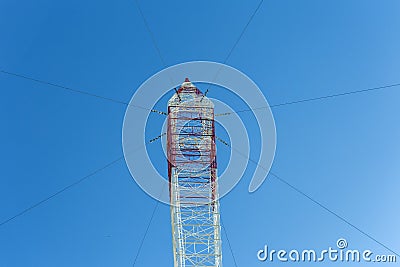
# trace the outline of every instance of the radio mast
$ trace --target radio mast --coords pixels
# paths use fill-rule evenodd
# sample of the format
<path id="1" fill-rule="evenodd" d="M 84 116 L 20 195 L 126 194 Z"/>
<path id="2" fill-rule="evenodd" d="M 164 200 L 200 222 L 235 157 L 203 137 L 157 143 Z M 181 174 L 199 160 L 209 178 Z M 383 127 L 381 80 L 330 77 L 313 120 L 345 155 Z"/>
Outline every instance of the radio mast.
<path id="1" fill-rule="evenodd" d="M 203 266 L 221 267 L 222 263 L 220 215 L 219 210 L 215 137 L 214 114 L 214 105 L 207 97 L 186 78 L 184 82 L 168 102 L 167 145 L 169 188 L 170 195 L 172 234 L 174 262 L 174 267 Z"/>

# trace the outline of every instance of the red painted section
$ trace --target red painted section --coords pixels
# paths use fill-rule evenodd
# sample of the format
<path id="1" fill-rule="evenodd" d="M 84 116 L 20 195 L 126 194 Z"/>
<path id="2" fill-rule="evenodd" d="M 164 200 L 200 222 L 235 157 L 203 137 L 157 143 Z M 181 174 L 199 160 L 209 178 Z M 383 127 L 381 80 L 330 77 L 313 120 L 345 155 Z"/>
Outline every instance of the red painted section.
<path id="1" fill-rule="evenodd" d="M 217 171 L 214 116 L 214 108 L 203 101 L 204 105 L 189 107 L 185 103 L 174 106 L 168 106 L 167 140 L 168 173 L 170 185 L 170 197 L 172 205 L 172 194 L 171 189 L 172 176 L 175 171 L 179 173 L 177 180 L 181 187 L 181 184 L 190 183 L 194 185 L 201 184 L 205 186 L 209 185 L 210 190 L 208 194 L 203 196 L 195 195 L 185 195 L 186 191 L 185 186 L 182 195 L 178 194 L 178 198 L 188 204 L 195 203 L 199 199 L 207 199 L 207 202 L 213 204 L 216 199 L 217 193 Z M 204 95 L 195 87 L 183 87 L 181 86 L 177 92 L 182 96 L 182 94 L 195 94 L 199 96 Z M 201 172 L 201 177 L 197 177 L 198 173 L 187 171 L 195 169 L 197 165 L 203 166 L 207 166 L 206 171 Z M 207 145 L 199 146 L 195 146 L 187 140 L 203 140 Z M 187 77 L 184 82 L 190 82 Z"/>

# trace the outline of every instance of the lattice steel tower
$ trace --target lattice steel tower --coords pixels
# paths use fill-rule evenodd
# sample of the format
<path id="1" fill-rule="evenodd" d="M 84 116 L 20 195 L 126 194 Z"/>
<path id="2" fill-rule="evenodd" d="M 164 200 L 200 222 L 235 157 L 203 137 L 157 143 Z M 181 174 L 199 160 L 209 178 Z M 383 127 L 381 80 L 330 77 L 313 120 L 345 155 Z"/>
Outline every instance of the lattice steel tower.
<path id="1" fill-rule="evenodd" d="M 174 261 L 174 267 L 202 266 L 213 266 L 218 267 L 222 266 L 219 204 L 218 199 L 216 153 L 215 140 L 214 113 L 214 104 L 206 97 L 187 79 L 168 102 L 167 148 L 168 158 L 168 171 L 170 186 L 171 217 Z"/>

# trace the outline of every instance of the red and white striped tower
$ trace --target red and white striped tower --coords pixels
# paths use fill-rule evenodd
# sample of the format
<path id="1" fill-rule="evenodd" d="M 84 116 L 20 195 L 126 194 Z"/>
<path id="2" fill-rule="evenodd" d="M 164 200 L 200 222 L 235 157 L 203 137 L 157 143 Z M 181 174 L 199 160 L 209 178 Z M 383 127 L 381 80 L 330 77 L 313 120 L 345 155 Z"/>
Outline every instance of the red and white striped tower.
<path id="1" fill-rule="evenodd" d="M 174 261 L 174 267 L 203 266 L 211 266 L 218 267 L 222 266 L 219 202 L 218 197 L 217 174 L 214 117 L 214 106 L 211 100 L 206 97 L 187 78 L 168 103 L 167 145 L 168 169 L 170 188 L 171 218 Z"/>

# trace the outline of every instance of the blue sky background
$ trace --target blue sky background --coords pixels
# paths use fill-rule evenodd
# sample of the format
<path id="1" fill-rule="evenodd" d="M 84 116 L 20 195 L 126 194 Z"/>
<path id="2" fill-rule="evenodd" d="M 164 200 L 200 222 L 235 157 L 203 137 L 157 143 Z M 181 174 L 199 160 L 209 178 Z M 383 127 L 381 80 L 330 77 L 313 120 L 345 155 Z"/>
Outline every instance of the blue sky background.
<path id="1" fill-rule="evenodd" d="M 272 108 L 277 128 L 277 149 L 272 171 L 395 251 L 400 254 L 399 176 L 400 170 L 400 123 L 399 87 L 305 103 Z M 400 1 L 341 0 L 331 1 L 264 1 L 227 63 L 243 72 L 256 82 L 270 103 L 274 104 L 380 86 L 399 83 L 400 55 Z M 134 1 L 22 1 L 0 0 L 0 69 L 21 74 L 127 102 L 142 82 L 164 67 L 155 49 Z M 1 140 L 0 221 L 7 219 L 122 155 L 121 136 L 125 105 L 67 91 L 0 73 Z M 0 267 L 29 266 L 131 266 L 156 203 L 134 183 L 124 162 L 120 161 L 73 188 L 0 227 Z M 335 245 L 337 238 L 346 237 L 350 248 L 370 249 L 379 254 L 393 254 L 384 248 L 271 176 L 255 194 L 247 193 L 250 177 L 244 177 L 238 186 L 221 201 L 221 214 L 238 266 L 271 266 L 256 259 L 256 252 L 266 244 L 275 249 L 324 249 Z M 257 5 L 258 1 L 141 1 L 141 7 L 167 65 L 196 60 L 223 62 Z M 169 206 L 159 205 L 135 266 L 173 266 Z M 225 234 L 223 240 L 223 266 L 234 266 Z M 323 266 L 341 266 L 341 263 L 318 263 Z M 374 264 L 370 266 L 395 266 L 395 264 Z M 296 267 L 302 263 L 285 263 Z M 365 266 L 353 263 L 347 266 Z"/>

